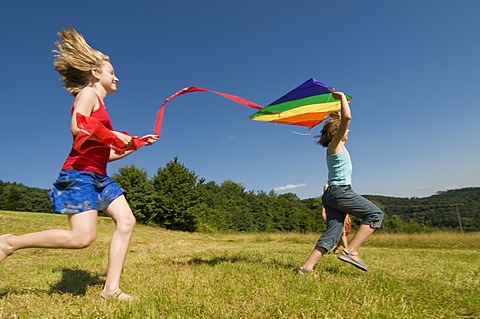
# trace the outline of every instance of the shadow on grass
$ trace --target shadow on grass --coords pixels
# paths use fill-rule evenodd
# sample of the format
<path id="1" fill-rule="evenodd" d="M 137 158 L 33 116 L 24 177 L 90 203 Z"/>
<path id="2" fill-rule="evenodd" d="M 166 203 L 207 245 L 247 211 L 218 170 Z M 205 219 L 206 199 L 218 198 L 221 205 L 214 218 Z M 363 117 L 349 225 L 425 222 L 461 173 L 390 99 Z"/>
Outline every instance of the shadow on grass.
<path id="1" fill-rule="evenodd" d="M 89 286 L 93 286 L 102 285 L 104 280 L 98 274 L 89 272 L 84 270 L 73 269 L 63 268 L 62 270 L 61 268 L 62 276 L 61 280 L 53 285 L 50 289 L 50 293 L 67 293 L 75 295 L 85 295 L 87 290 Z"/>
<path id="2" fill-rule="evenodd" d="M 189 260 L 188 263 L 190 265 L 203 265 L 214 266 L 225 263 L 238 263 L 240 262 L 258 264 L 263 264 L 270 267 L 273 266 L 275 267 L 289 269 L 294 268 L 298 268 L 296 264 L 290 262 L 286 263 L 280 261 L 275 259 L 271 260 L 266 260 L 258 257 L 235 255 L 237 256 L 215 256 L 211 258 L 207 258 L 195 257 Z"/>
<path id="3" fill-rule="evenodd" d="M 49 291 L 41 289 L 32 289 L 4 290 L 0 291 L 0 300 L 7 295 L 14 295 L 31 294 L 40 295 L 45 294 L 60 293 L 78 295 L 86 295 L 86 292 L 89 286 L 103 285 L 104 279 L 100 275 L 83 270 L 63 268 L 61 269 L 55 269 L 54 271 L 62 271 L 62 277 L 60 281 L 52 285 Z"/>
<path id="4" fill-rule="evenodd" d="M 247 263 L 262 264 L 268 267 L 282 268 L 292 270 L 293 273 L 297 274 L 300 265 L 292 262 L 282 262 L 276 259 L 265 259 L 258 257 L 250 256 L 234 255 L 232 256 L 214 256 L 209 258 L 201 257 L 195 257 L 189 260 L 187 264 L 191 266 L 200 265 L 207 265 L 213 267 L 225 263 L 240 263 L 242 262 Z M 334 265 L 326 266 L 321 263 L 320 262 L 318 271 L 327 273 L 332 274 L 348 274 L 343 270 L 341 269 L 340 265 Z"/>

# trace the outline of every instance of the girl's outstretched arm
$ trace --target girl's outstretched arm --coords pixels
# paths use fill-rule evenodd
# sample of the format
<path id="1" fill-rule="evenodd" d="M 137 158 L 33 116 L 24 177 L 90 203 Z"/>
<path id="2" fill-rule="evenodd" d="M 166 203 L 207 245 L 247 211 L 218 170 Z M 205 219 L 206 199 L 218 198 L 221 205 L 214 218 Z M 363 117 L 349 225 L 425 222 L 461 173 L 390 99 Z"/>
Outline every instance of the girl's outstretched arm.
<path id="1" fill-rule="evenodd" d="M 111 150 L 109 160 L 109 162 L 115 161 L 125 157 L 129 155 L 135 151 L 133 150 L 128 150 L 121 154 L 117 154 L 114 150 Z M 144 146 L 149 146 L 155 143 L 158 139 L 159 138 L 158 135 L 152 134 L 148 134 L 144 136 L 140 139 L 148 138 L 147 140 L 147 144 Z"/>
<path id="2" fill-rule="evenodd" d="M 338 129 L 328 147 L 328 154 L 330 155 L 339 153 L 343 150 L 344 144 L 343 140 L 347 133 L 351 120 L 351 113 L 349 105 L 346 97 L 343 92 L 333 92 L 333 97 L 337 100 L 341 100 L 341 121 Z"/>

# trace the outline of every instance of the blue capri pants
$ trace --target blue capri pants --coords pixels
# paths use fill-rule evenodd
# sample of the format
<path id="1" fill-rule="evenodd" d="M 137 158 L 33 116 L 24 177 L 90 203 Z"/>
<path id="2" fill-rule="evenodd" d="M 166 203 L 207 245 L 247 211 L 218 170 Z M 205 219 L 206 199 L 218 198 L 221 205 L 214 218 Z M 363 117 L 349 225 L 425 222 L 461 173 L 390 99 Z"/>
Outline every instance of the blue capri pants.
<path id="1" fill-rule="evenodd" d="M 362 219 L 361 223 L 369 225 L 373 228 L 380 228 L 385 214 L 374 204 L 354 191 L 350 185 L 332 185 L 327 188 L 322 197 L 322 202 L 326 212 L 326 230 L 321 236 L 316 245 L 317 248 L 322 247 L 328 251 L 337 244 L 342 234 L 346 213 Z"/>

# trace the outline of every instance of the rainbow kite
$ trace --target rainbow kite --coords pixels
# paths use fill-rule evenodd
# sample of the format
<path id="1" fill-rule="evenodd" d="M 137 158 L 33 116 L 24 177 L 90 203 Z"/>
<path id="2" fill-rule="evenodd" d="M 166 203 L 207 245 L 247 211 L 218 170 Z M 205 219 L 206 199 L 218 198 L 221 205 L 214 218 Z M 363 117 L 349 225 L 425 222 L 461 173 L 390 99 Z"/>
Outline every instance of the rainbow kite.
<path id="1" fill-rule="evenodd" d="M 251 120 L 305 126 L 310 129 L 322 122 L 327 117 L 329 113 L 340 109 L 341 105 L 340 101 L 333 98 L 332 93 L 333 89 L 318 80 L 311 78 L 296 88 L 272 103 L 250 116 Z M 347 99 L 349 102 L 352 98 L 347 95 Z"/>

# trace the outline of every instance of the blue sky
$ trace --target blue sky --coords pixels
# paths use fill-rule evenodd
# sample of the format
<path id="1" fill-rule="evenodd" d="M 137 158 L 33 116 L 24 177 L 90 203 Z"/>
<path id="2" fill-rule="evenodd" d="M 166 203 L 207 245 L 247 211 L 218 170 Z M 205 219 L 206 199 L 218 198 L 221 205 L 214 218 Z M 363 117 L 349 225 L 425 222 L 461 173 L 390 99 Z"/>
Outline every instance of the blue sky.
<path id="1" fill-rule="evenodd" d="M 477 95 L 480 87 L 480 2 L 475 0 L 449 1 L 440 0 L 368 1 L 273 0 L 213 1 L 37 1 L 9 1 L 0 11 L 1 71 L 0 80 L 1 134 L 3 141 L 0 159 L 0 180 L 20 183 L 33 187 L 50 188 L 70 148 L 69 117 L 72 97 L 64 90 L 52 63 L 56 33 L 63 27 L 73 26 L 85 37 L 91 46 L 109 55 L 119 78 L 118 91 L 105 100 L 115 129 L 137 135 L 151 133 L 157 109 L 166 97 L 186 86 L 197 86 L 241 96 L 262 105 L 268 104 L 311 77 L 315 78 L 353 96 L 351 132 L 348 147 L 354 164 L 353 185 L 358 193 L 406 197 L 425 197 L 444 190 L 480 185 L 480 109 Z M 308 132 L 306 128 L 252 121 L 248 118 L 254 110 L 209 93 L 194 93 L 178 97 L 167 104 L 161 138 L 154 146 L 142 149 L 121 161 L 109 164 L 109 174 L 115 173 L 119 167 L 132 164 L 147 171 L 150 176 L 176 156 L 200 177 L 219 183 L 227 179 L 243 184 L 247 190 L 285 189 L 303 198 L 319 196 L 326 179 L 325 150 L 314 142 L 321 125 Z"/>

